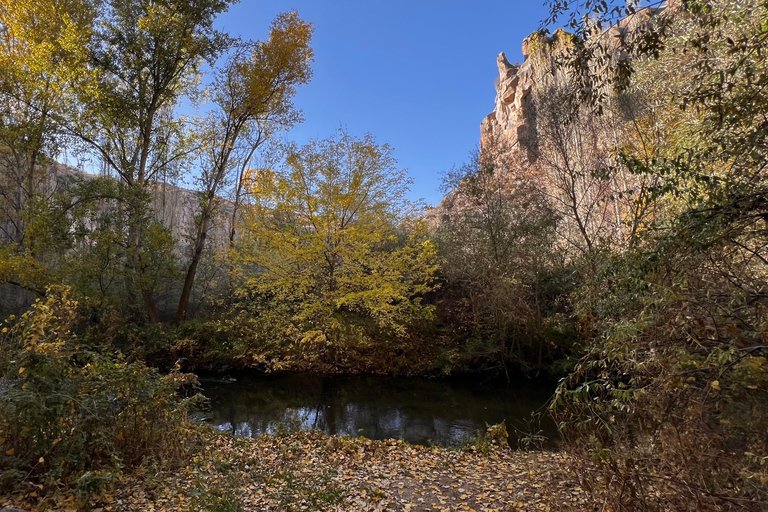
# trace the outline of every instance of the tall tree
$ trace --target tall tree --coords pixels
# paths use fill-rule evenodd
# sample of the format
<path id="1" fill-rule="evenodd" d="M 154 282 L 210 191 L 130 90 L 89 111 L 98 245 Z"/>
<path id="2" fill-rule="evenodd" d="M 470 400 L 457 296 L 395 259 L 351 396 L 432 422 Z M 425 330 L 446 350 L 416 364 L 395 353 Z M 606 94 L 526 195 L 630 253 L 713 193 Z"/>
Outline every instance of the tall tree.
<path id="1" fill-rule="evenodd" d="M 229 236 L 233 241 L 242 192 L 243 174 L 252 155 L 275 131 L 290 127 L 301 115 L 294 109 L 291 100 L 295 93 L 296 86 L 308 83 L 311 76 L 312 51 L 311 46 L 312 26 L 300 19 L 296 10 L 279 15 L 273 22 L 268 40 L 240 46 L 218 72 L 213 87 L 213 97 L 216 108 L 204 121 L 204 168 L 200 177 L 200 210 L 196 219 L 196 228 L 192 244 L 192 254 L 187 270 L 175 318 L 176 326 L 183 320 L 190 299 L 198 265 L 205 249 L 207 237 L 220 200 L 218 195 L 233 166 L 233 155 L 239 148 L 241 155 L 240 170 L 236 183 Z"/>
<path id="2" fill-rule="evenodd" d="M 442 216 L 435 232 L 440 254 L 443 259 L 442 272 L 452 292 L 462 298 L 460 304 L 468 304 L 469 321 L 448 320 L 472 332 L 491 343 L 490 350 L 506 370 L 506 361 L 514 360 L 523 368 L 542 364 L 552 345 L 544 331 L 548 312 L 546 281 L 558 267 L 558 251 L 555 245 L 558 216 L 550 207 L 546 196 L 534 186 L 534 176 L 525 176 L 528 164 L 519 152 L 513 152 L 500 141 L 486 138 L 481 151 L 475 152 L 469 162 L 445 174 L 443 187 L 452 192 L 443 203 Z"/>
<path id="3" fill-rule="evenodd" d="M 43 247 L 30 237 L 28 228 L 58 186 L 50 167 L 63 142 L 62 120 L 75 111 L 72 84 L 81 80 L 87 73 L 85 48 L 91 34 L 91 24 L 94 13 L 87 2 L 80 0 L 48 1 L 19 1 L 1 0 L 0 8 L 0 244 L 3 255 L 0 265 L 0 281 L 11 282 L 25 288 L 40 291 L 46 286 L 41 254 Z"/>
<path id="4" fill-rule="evenodd" d="M 180 98 L 194 86 L 196 74 L 204 61 L 212 62 L 227 45 L 227 38 L 213 28 L 214 17 L 227 8 L 228 2 L 223 0 L 109 0 L 99 4 L 101 14 L 96 22 L 97 29 L 90 47 L 90 64 L 99 76 L 94 86 L 80 89 L 80 98 L 84 112 L 76 132 L 99 156 L 110 170 L 133 191 L 125 203 L 128 212 L 127 257 L 126 265 L 130 270 L 126 285 L 127 293 L 139 292 L 150 320 L 159 321 L 159 315 L 154 296 L 154 283 L 146 271 L 151 262 L 144 248 L 152 216 L 147 205 L 155 183 L 188 153 L 189 149 L 182 143 L 183 135 L 181 123 L 174 111 Z"/>
<path id="5" fill-rule="evenodd" d="M 365 325 L 372 324 L 380 332 L 403 336 L 411 322 L 431 314 L 431 308 L 422 303 L 422 296 L 434 288 L 434 276 L 437 269 L 434 248 L 430 241 L 419 237 L 419 222 L 401 216 L 410 208 L 404 197 L 409 183 L 404 170 L 396 169 L 391 147 L 378 145 L 370 135 L 360 140 L 341 131 L 336 136 L 290 151 L 285 174 L 262 170 L 249 177 L 249 191 L 253 199 L 239 251 L 243 296 L 266 301 L 265 315 L 278 310 L 288 324 L 282 329 L 293 341 L 319 344 L 334 352 L 342 341 L 365 342 Z M 412 235 L 403 234 L 405 223 Z"/>
<path id="6" fill-rule="evenodd" d="M 591 482 L 592 504 L 616 510 L 760 510 L 768 502 L 766 461 L 768 457 L 768 398 L 762 390 L 768 388 L 767 310 L 768 230 L 766 222 L 768 207 L 768 69 L 765 53 L 768 42 L 768 4 L 761 0 L 668 1 L 664 9 L 641 11 L 656 14 L 646 23 L 622 1 L 552 2 L 553 16 L 569 13 L 586 25 L 609 24 L 627 13 L 630 17 L 606 32 L 582 31 L 578 43 L 564 60 L 574 74 L 574 97 L 593 109 L 611 102 L 605 91 L 624 94 L 641 85 L 664 111 L 651 118 L 662 140 L 647 138 L 642 153 L 631 147 L 618 148 L 627 167 L 637 175 L 651 177 L 652 194 L 665 205 L 664 216 L 651 223 L 642 243 L 623 254 L 608 256 L 595 282 L 579 292 L 580 308 L 593 314 L 599 329 L 588 344 L 588 353 L 557 392 L 555 404 L 562 421 L 565 446 L 582 462 L 582 478 Z M 618 47 L 601 45 L 609 36 L 617 35 Z M 658 493 L 658 482 L 664 482 L 664 492 Z"/>

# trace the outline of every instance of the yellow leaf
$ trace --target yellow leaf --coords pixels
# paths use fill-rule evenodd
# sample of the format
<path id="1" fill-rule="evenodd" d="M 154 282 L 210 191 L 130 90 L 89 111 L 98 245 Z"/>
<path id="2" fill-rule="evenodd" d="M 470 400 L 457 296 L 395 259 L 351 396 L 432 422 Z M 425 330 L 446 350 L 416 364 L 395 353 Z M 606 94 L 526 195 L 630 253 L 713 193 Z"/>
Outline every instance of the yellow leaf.
<path id="1" fill-rule="evenodd" d="M 7 455 L 12 456 L 15 454 L 15 450 L 16 449 L 12 448 L 6 451 L 6 453 Z"/>
<path id="2" fill-rule="evenodd" d="M 26 369 L 24 368 L 26 367 L 21 367 L 18 372 L 19 374 L 23 374 Z"/>
<path id="3" fill-rule="evenodd" d="M 711 382 L 710 385 L 713 389 L 718 390 L 720 389 L 719 382 L 718 380 L 715 380 Z"/>

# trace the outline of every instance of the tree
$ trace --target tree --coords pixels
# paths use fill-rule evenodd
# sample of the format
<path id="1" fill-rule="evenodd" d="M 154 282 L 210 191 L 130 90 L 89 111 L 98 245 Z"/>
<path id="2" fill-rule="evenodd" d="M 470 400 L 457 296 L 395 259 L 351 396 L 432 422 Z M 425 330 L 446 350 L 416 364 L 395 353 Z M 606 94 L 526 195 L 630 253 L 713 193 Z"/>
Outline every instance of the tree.
<path id="1" fill-rule="evenodd" d="M 531 181 L 547 197 L 551 207 L 560 218 L 558 238 L 574 259 L 607 248 L 614 251 L 637 243 L 638 232 L 653 212 L 653 202 L 649 200 L 649 187 L 655 180 L 631 171 L 620 156 L 624 152 L 645 159 L 652 158 L 651 139 L 657 139 L 646 123 L 653 122 L 653 108 L 644 104 L 645 96 L 638 86 L 604 100 L 599 111 L 584 103 L 579 95 L 574 96 L 572 81 L 574 74 L 570 68 L 562 66 L 562 62 L 578 44 L 575 37 L 559 30 L 550 38 L 537 34 L 529 38 L 530 58 L 536 84 L 528 104 L 527 120 L 535 127 L 537 154 L 534 164 L 536 174 Z"/>
<path id="2" fill-rule="evenodd" d="M 471 317 L 471 334 L 496 344 L 490 349 L 506 372 L 506 362 L 512 359 L 524 369 L 541 368 L 546 354 L 548 360 L 552 359 L 553 340 L 547 334 L 547 317 L 554 314 L 551 279 L 562 266 L 562 257 L 555 246 L 559 217 L 550 207 L 546 196 L 534 186 L 533 176 L 525 176 L 529 166 L 520 153 L 512 152 L 499 140 L 485 139 L 482 149 L 474 153 L 468 163 L 446 174 L 443 187 L 453 192 L 443 204 L 442 216 L 436 231 L 439 253 L 443 259 L 442 272 L 448 288 L 468 303 Z M 561 289 L 554 294 L 565 292 Z"/>
<path id="3" fill-rule="evenodd" d="M 0 282 L 11 283 L 41 294 L 50 282 L 44 260 L 51 255 L 43 242 L 30 237 L 28 227 L 44 214 L 47 202 L 61 187 L 52 164 L 67 137 L 61 121 L 75 110 L 73 86 L 87 75 L 85 46 L 91 35 L 91 25 L 94 13 L 87 2 L 76 0 L 54 1 L 16 1 L 2 0 L 0 4 L 0 244 L 3 256 L 0 266 Z"/>
<path id="4" fill-rule="evenodd" d="M 296 10 L 277 16 L 273 22 L 268 41 L 244 45 L 237 49 L 217 75 L 213 87 L 213 95 L 216 108 L 204 122 L 203 145 L 205 166 L 200 177 L 200 211 L 196 220 L 196 230 L 192 246 L 192 257 L 187 269 L 175 319 L 176 326 L 184 317 L 191 293 L 197 269 L 205 247 L 212 220 L 220 200 L 217 196 L 232 168 L 232 156 L 239 148 L 242 160 L 236 182 L 229 237 L 233 241 L 238 211 L 242 198 L 243 173 L 254 152 L 276 131 L 290 127 L 300 116 L 293 107 L 291 102 L 296 86 L 308 83 L 311 76 L 312 51 L 311 46 L 312 25 L 300 19 Z"/>
<path id="5" fill-rule="evenodd" d="M 174 111 L 179 99 L 193 87 L 199 67 L 205 61 L 212 62 L 227 45 L 227 38 L 212 27 L 215 16 L 227 8 L 227 0 L 164 0 L 153 2 L 138 0 L 110 0 L 101 5 L 101 14 L 95 24 L 97 29 L 89 46 L 90 61 L 98 80 L 78 90 L 83 113 L 74 131 L 98 156 L 107 168 L 133 191 L 124 205 L 128 212 L 126 266 L 131 270 L 126 281 L 126 291 L 131 297 L 135 289 L 139 292 L 150 320 L 159 321 L 159 315 L 154 296 L 154 282 L 147 270 L 152 261 L 144 247 L 152 239 L 146 236 L 153 221 L 147 211 L 153 185 L 175 168 L 191 151 L 185 143 L 184 127 Z"/>
<path id="6" fill-rule="evenodd" d="M 431 316 L 432 308 L 423 304 L 423 296 L 435 288 L 434 276 L 437 269 L 434 246 L 424 236 L 423 226 L 410 215 L 412 207 L 405 199 L 409 181 L 404 170 L 397 169 L 390 146 L 377 144 L 370 134 L 359 140 L 341 130 L 335 136 L 292 149 L 287 159 L 285 172 L 258 170 L 248 177 L 248 187 L 254 203 L 250 206 L 239 251 L 239 262 L 243 272 L 240 294 L 258 305 L 261 301 L 265 315 L 278 310 L 287 321 L 283 331 L 293 341 L 318 344 L 335 351 L 342 342 L 364 343 L 373 333 L 381 337 L 405 335 L 411 322 Z"/>
<path id="7" fill-rule="evenodd" d="M 652 131 L 663 135 L 645 139 L 642 152 L 630 145 L 616 149 L 628 171 L 648 179 L 650 196 L 664 206 L 639 243 L 623 253 L 610 255 L 595 273 L 597 279 L 579 293 L 579 309 L 590 312 L 597 320 L 596 331 L 580 364 L 558 390 L 554 404 L 561 421 L 565 443 L 591 486 L 595 503 L 618 510 L 757 510 L 766 504 L 768 400 L 762 391 L 768 384 L 765 312 L 768 233 L 766 228 L 768 149 L 768 70 L 764 53 L 768 39 L 768 5 L 759 1 L 716 0 L 671 2 L 631 33 L 626 22 L 606 34 L 624 34 L 618 47 L 597 51 L 602 34 L 586 31 L 564 63 L 581 71 L 574 96 L 593 109 L 611 103 L 611 95 L 591 94 L 596 90 L 621 95 L 647 83 L 648 96 L 665 109 L 654 113 Z M 586 2 L 577 8 L 593 23 L 625 8 L 624 2 Z M 567 3 L 555 1 L 555 14 Z M 589 91 L 580 88 L 589 81 L 595 86 Z M 664 482 L 664 492 L 658 494 L 658 482 Z"/>

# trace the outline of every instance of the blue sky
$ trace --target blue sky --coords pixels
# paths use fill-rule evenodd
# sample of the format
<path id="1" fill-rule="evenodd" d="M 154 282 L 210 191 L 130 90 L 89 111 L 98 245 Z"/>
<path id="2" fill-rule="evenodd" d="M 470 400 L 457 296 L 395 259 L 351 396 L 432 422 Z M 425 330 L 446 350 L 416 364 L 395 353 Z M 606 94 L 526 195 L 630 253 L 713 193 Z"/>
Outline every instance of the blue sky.
<path id="1" fill-rule="evenodd" d="M 324 138 L 343 125 L 353 135 L 373 134 L 378 142 L 393 145 L 400 166 L 407 169 L 414 181 L 410 197 L 435 205 L 440 201 L 440 173 L 465 160 L 478 141 L 480 121 L 494 108 L 494 80 L 497 76 L 496 55 L 503 50 L 511 62 L 522 60 L 521 45 L 523 38 L 537 29 L 546 12 L 543 0 L 525 1 L 391 0 L 385 1 L 363 0 L 243 0 L 218 19 L 218 28 L 249 39 L 265 39 L 271 20 L 280 12 L 297 9 L 302 18 L 315 24 L 313 82 L 299 90 L 295 102 L 304 112 L 306 121 L 288 133 L 287 139 L 302 143 L 313 138 Z"/>

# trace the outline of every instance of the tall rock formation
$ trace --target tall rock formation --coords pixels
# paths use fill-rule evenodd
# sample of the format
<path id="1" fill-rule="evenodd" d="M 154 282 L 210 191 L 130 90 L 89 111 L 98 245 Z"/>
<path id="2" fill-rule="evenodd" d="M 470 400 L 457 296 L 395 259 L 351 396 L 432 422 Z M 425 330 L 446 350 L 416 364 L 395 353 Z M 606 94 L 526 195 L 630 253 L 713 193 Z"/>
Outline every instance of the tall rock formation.
<path id="1" fill-rule="evenodd" d="M 531 96 L 537 84 L 536 75 L 537 71 L 534 67 L 534 52 L 541 52 L 546 48 L 554 48 L 560 39 L 570 37 L 564 30 L 558 30 L 550 37 L 536 32 L 525 38 L 522 44 L 522 53 L 525 61 L 521 64 L 511 64 L 503 51 L 496 57 L 499 75 L 496 81 L 495 109 L 481 122 L 481 148 L 485 140 L 502 141 L 508 149 L 519 148 L 532 163 L 537 159 L 537 143 L 533 115 L 531 111 L 532 101 Z M 637 28 L 653 19 L 662 21 L 679 6 L 676 0 L 668 0 L 663 6 L 643 9 L 615 24 L 598 37 L 602 51 L 616 59 L 628 58 L 625 52 L 616 52 L 621 41 L 630 41 L 634 34 L 640 33 Z"/>
<path id="2" fill-rule="evenodd" d="M 528 58 L 531 47 L 531 36 L 523 41 L 523 53 L 526 60 L 521 64 L 511 64 L 503 51 L 497 56 L 497 64 L 499 75 L 495 82 L 496 90 L 495 109 L 482 120 L 480 144 L 481 152 L 486 152 L 489 147 L 503 147 L 505 152 L 513 152 L 527 163 L 535 162 L 537 155 L 536 137 L 530 110 L 531 95 L 535 84 L 533 62 Z M 438 206 L 428 211 L 425 219 L 430 228 L 437 228 L 441 221 L 447 220 L 453 212 L 471 207 L 459 188 L 451 191 L 443 198 Z"/>
<path id="3" fill-rule="evenodd" d="M 630 56 L 623 49 L 648 32 L 643 29 L 650 23 L 665 23 L 676 9 L 673 1 L 662 7 L 643 9 L 590 38 L 596 58 L 590 61 L 589 77 L 574 76 L 569 68 L 559 65 L 560 58 L 573 47 L 573 36 L 560 29 L 549 36 L 537 32 L 529 36 L 522 43 L 523 64 L 511 64 L 503 52 L 497 56 L 498 73 L 494 110 L 481 122 L 480 163 L 476 169 L 491 170 L 494 179 L 488 180 L 501 202 L 512 201 L 515 194 L 538 194 L 543 205 L 557 218 L 557 236 L 565 254 L 576 255 L 592 251 L 600 243 L 623 245 L 630 244 L 643 221 L 634 203 L 636 190 L 644 189 L 643 178 L 616 167 L 615 150 L 621 139 L 630 140 L 634 135 L 628 115 L 642 115 L 642 104 L 638 103 L 626 112 L 627 102 L 642 102 L 642 94 L 620 99 L 614 96 L 613 72 Z M 467 179 L 459 182 L 425 218 L 432 228 L 478 211 L 477 199 L 488 195 L 475 186 L 466 187 Z M 607 99 L 603 115 L 595 115 L 591 106 L 572 101 L 574 84 Z M 592 79 L 596 76 L 611 77 L 605 80 Z"/>
<path id="4" fill-rule="evenodd" d="M 481 147 L 485 141 L 494 140 L 502 140 L 511 148 L 517 147 L 525 152 L 527 157 L 535 160 L 535 144 L 534 137 L 526 116 L 529 99 L 535 83 L 532 60 L 527 58 L 529 49 L 529 37 L 523 42 L 523 53 L 526 58 L 523 64 L 510 64 L 504 52 L 500 53 L 497 58 L 499 76 L 496 81 L 496 90 L 495 109 L 481 122 Z"/>

